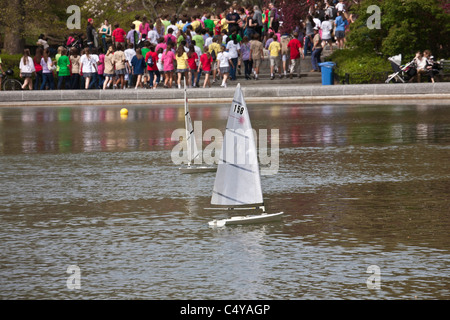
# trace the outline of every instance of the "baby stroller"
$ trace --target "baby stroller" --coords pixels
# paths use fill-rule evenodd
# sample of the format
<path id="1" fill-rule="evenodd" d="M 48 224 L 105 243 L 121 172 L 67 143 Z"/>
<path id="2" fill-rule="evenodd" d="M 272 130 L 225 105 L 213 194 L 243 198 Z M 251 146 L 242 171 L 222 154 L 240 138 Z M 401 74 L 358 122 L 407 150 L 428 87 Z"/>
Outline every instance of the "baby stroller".
<path id="1" fill-rule="evenodd" d="M 414 77 L 417 73 L 417 71 L 414 60 L 411 61 L 405 65 L 401 65 L 402 56 L 400 53 L 399 55 L 388 58 L 390 62 L 394 72 L 393 74 L 389 75 L 385 83 L 391 82 L 391 81 L 399 83 L 399 82 L 403 83 L 407 82 Z"/>

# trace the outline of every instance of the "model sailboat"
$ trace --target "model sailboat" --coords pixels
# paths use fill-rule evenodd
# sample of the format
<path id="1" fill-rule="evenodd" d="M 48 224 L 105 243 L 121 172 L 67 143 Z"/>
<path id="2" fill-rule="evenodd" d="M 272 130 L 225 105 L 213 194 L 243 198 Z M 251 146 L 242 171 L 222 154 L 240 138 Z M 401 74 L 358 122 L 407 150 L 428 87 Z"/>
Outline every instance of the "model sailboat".
<path id="1" fill-rule="evenodd" d="M 227 219 L 209 221 L 209 226 L 221 226 L 237 224 L 247 224 L 273 221 L 281 218 L 283 212 L 271 214 L 266 213 L 264 207 L 256 145 L 247 107 L 239 84 L 238 83 L 230 109 L 217 171 L 211 200 L 211 204 L 222 206 L 220 209 L 225 210 L 247 210 L 258 209 L 264 211 L 260 214 L 234 217 Z"/>
<path id="2" fill-rule="evenodd" d="M 212 172 L 217 170 L 217 168 L 210 166 L 200 166 L 194 165 L 194 161 L 199 158 L 201 154 L 197 147 L 194 130 L 189 110 L 188 103 L 186 87 L 186 81 L 184 78 L 184 97 L 185 119 L 186 136 L 187 152 L 187 156 L 188 162 L 186 167 L 181 167 L 179 168 L 182 173 L 193 173 Z"/>

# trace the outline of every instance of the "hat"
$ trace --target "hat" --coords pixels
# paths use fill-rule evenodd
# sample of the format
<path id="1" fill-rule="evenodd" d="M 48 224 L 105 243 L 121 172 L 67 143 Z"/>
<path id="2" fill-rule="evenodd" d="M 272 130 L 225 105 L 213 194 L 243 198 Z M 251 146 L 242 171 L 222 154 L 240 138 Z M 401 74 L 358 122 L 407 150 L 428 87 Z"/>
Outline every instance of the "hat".
<path id="1" fill-rule="evenodd" d="M 92 22 L 93 20 L 94 19 L 90 18 L 89 17 L 88 22 Z"/>
<path id="2" fill-rule="evenodd" d="M 317 30 L 318 32 L 319 28 L 317 26 L 313 28 L 315 29 L 313 30 Z"/>

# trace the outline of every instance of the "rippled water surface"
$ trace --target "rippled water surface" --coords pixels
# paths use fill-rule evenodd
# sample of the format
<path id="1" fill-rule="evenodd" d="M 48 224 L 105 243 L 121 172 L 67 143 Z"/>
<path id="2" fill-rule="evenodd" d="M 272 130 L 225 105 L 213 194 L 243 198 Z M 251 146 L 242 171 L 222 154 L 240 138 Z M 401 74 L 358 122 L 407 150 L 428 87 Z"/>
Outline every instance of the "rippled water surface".
<path id="1" fill-rule="evenodd" d="M 121 119 L 118 107 L 91 106 L 81 107 L 0 108 L 0 299 L 450 299 L 450 291 L 450 105 L 348 105 L 248 104 L 252 123 L 258 135 L 264 129 L 279 129 L 279 167 L 276 174 L 261 177 L 266 206 L 269 212 L 285 211 L 282 222 L 214 229 L 207 226 L 209 220 L 227 216 L 226 212 L 208 210 L 215 174 L 182 175 L 171 159 L 171 151 L 179 142 L 171 137 L 175 129 L 184 127 L 183 105 L 159 106 L 128 106 L 129 116 Z M 191 114 L 202 134 L 212 128 L 224 131 L 229 104 L 191 106 Z M 80 268 L 81 289 L 69 290 L 67 268 L 73 264 Z M 378 266 L 380 273 L 380 289 L 369 289 L 366 281 L 375 274 L 366 272 L 370 266 Z M 199 134 L 205 148 L 211 143 Z"/>

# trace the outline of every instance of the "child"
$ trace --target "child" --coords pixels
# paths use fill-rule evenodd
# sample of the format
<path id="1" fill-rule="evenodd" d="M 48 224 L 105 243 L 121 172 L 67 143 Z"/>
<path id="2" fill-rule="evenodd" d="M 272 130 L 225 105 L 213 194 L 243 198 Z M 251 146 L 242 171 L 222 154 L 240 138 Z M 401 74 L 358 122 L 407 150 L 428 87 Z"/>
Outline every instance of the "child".
<path id="1" fill-rule="evenodd" d="M 96 72 L 95 66 L 95 62 L 93 58 L 94 57 L 91 57 L 89 48 L 85 48 L 84 50 L 84 54 L 81 56 L 80 61 L 80 68 L 82 73 L 85 80 L 85 89 L 89 89 L 90 82 L 93 76 L 93 73 Z"/>
<path id="2" fill-rule="evenodd" d="M 67 49 L 63 48 L 61 52 L 61 56 L 59 58 L 57 62 L 57 64 L 59 68 L 57 89 L 61 91 L 62 84 L 64 80 L 65 84 L 64 88 L 66 89 L 70 89 L 70 60 L 68 56 L 67 55 Z"/>
<path id="3" fill-rule="evenodd" d="M 177 71 L 177 84 L 179 89 L 181 89 L 181 79 L 183 75 L 186 79 L 186 83 L 187 81 L 189 86 L 188 70 L 188 65 L 187 61 L 188 57 L 186 53 L 183 45 L 180 45 L 177 49 L 176 53 Z"/>
<path id="4" fill-rule="evenodd" d="M 147 64 L 147 69 L 149 73 L 150 77 L 150 88 L 156 89 L 157 86 L 160 80 L 160 74 L 158 69 L 157 64 L 158 57 L 156 52 L 154 51 L 155 47 L 152 43 L 150 49 L 150 50 L 146 55 L 145 60 Z"/>
<path id="5" fill-rule="evenodd" d="M 101 53 L 99 55 L 98 67 L 97 65 L 98 80 L 99 82 L 97 87 L 100 89 L 103 88 L 103 84 L 105 79 L 104 74 L 104 70 L 105 66 L 104 64 L 105 54 Z"/>
<path id="6" fill-rule="evenodd" d="M 262 60 L 264 56 L 263 49 L 263 45 L 261 41 L 259 40 L 260 38 L 259 34 L 256 33 L 252 35 L 253 39 L 250 44 L 250 54 L 252 61 L 252 65 L 254 69 L 254 76 L 255 80 L 258 80 L 259 73 L 259 69 L 261 64 L 261 60 Z"/>
<path id="7" fill-rule="evenodd" d="M 209 53 L 210 53 L 213 60 L 213 79 L 212 83 L 215 83 L 216 79 L 216 74 L 218 69 L 216 68 L 217 64 L 216 62 L 218 54 L 221 51 L 220 38 L 219 36 L 214 36 L 213 41 L 209 46 Z"/>
<path id="8" fill-rule="evenodd" d="M 45 89 L 47 84 L 49 85 L 50 89 L 50 90 L 54 90 L 54 86 L 53 67 L 53 63 L 51 58 L 50 57 L 50 52 L 49 48 L 45 48 L 44 51 L 42 58 L 40 63 L 43 68 L 43 80 L 41 85 L 40 90 L 44 90 Z"/>
<path id="9" fill-rule="evenodd" d="M 113 83 L 114 73 L 114 49 L 111 45 L 108 49 L 107 53 L 105 54 L 104 63 L 104 74 L 105 80 L 103 84 L 103 90 L 104 90 L 109 87 Z"/>
<path id="10" fill-rule="evenodd" d="M 25 49 L 24 51 L 24 55 L 20 61 L 19 67 L 20 69 L 20 77 L 25 79 L 23 84 L 21 89 L 25 89 L 28 85 L 29 90 L 33 90 L 32 78 L 31 80 L 32 74 L 35 70 L 33 59 L 30 57 L 30 53 L 29 49 Z"/>
<path id="11" fill-rule="evenodd" d="M 210 79 L 209 81 L 211 70 L 211 65 L 213 62 L 213 60 L 207 46 L 206 47 L 205 45 L 204 50 L 205 53 L 201 55 L 200 60 L 199 66 L 197 71 L 199 72 L 203 71 L 205 78 L 203 86 L 205 89 L 207 84 L 209 88 L 210 86 L 211 88 Z"/>
<path id="12" fill-rule="evenodd" d="M 250 80 L 250 76 L 252 68 L 252 61 L 250 55 L 250 44 L 247 36 L 244 36 L 241 47 L 241 57 L 244 64 L 245 72 L 245 78 L 246 80 Z"/>
<path id="13" fill-rule="evenodd" d="M 123 47 L 120 43 L 117 45 L 117 49 L 114 54 L 114 58 L 115 68 L 116 68 L 115 73 L 118 77 L 114 86 L 114 87 L 118 87 L 121 89 L 125 89 L 125 79 L 126 69 L 125 65 L 126 61 L 125 55 L 123 51 Z"/>
<path id="14" fill-rule="evenodd" d="M 168 44 L 164 52 L 161 57 L 161 60 L 163 64 L 164 68 L 164 72 L 165 76 L 164 85 L 165 88 L 171 88 L 172 86 L 173 80 L 174 64 L 174 60 L 176 59 L 175 55 L 172 50 L 173 46 L 172 44 Z"/>
<path id="15" fill-rule="evenodd" d="M 281 73 L 280 58 L 281 47 L 279 42 L 277 40 L 277 35 L 273 35 L 273 40 L 270 44 L 268 49 L 270 52 L 270 64 L 271 80 L 275 79 L 274 78 L 274 69 L 277 65 L 279 72 L 280 79 L 282 77 Z"/>
<path id="16" fill-rule="evenodd" d="M 165 82 L 164 79 L 164 65 L 161 58 L 162 58 L 163 50 L 164 52 L 163 48 L 160 47 L 157 51 L 158 60 L 157 63 L 157 67 L 161 77 L 160 82 Z"/>
<path id="17" fill-rule="evenodd" d="M 189 78 L 191 79 L 190 83 L 192 84 L 192 87 L 195 87 L 197 83 L 196 80 L 198 66 L 197 68 L 198 56 L 192 43 L 189 48 L 189 52 L 187 54 L 188 58 L 187 60 L 189 68 Z"/>
<path id="18" fill-rule="evenodd" d="M 136 82 L 135 89 L 138 89 L 138 87 L 143 87 L 142 82 L 142 78 L 146 64 L 145 63 L 145 59 L 142 55 L 142 51 L 140 48 L 136 50 L 136 55 L 131 59 L 132 71 L 133 74 L 136 78 Z"/>
<path id="19" fill-rule="evenodd" d="M 233 62 L 232 61 L 229 53 L 225 51 L 225 45 L 221 45 L 221 52 L 218 54 L 217 59 L 217 66 L 221 75 L 223 76 L 221 87 L 227 87 L 227 80 L 229 75 L 230 69 L 230 65 L 233 66 Z"/>
<path id="20" fill-rule="evenodd" d="M 71 83 L 70 85 L 71 89 L 79 89 L 80 87 L 80 57 L 78 53 L 78 49 L 76 48 L 71 48 L 70 52 L 70 56 L 69 58 L 71 65 Z"/>

